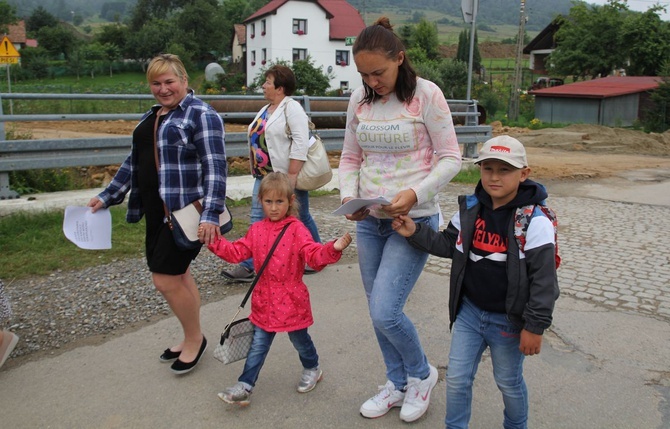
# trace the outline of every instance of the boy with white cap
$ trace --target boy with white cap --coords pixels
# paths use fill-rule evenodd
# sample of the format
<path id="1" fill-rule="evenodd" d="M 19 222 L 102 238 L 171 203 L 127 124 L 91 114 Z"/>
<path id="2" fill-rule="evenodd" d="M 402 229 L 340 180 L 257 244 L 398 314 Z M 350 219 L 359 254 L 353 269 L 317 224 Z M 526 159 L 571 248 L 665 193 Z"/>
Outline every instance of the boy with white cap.
<path id="1" fill-rule="evenodd" d="M 526 428 L 528 417 L 528 394 L 523 376 L 523 357 L 540 353 L 543 332 L 551 325 L 554 305 L 559 293 L 556 271 L 556 237 L 554 223 L 539 207 L 548 196 L 543 186 L 528 179 L 530 172 L 523 144 L 512 137 L 504 135 L 489 140 L 483 145 L 476 163 L 480 166 L 481 178 L 473 195 L 459 197 L 459 209 L 443 232 L 437 232 L 415 223 L 407 215 L 394 219 L 393 228 L 415 247 L 437 256 L 452 258 L 449 307 L 452 336 L 447 373 L 447 413 L 445 422 L 447 428 L 467 428 L 471 416 L 472 386 L 481 357 L 486 348 L 490 348 L 495 381 L 504 398 L 504 428 Z M 519 243 L 519 219 L 516 213 L 520 207 L 529 207 L 523 245 Z"/>

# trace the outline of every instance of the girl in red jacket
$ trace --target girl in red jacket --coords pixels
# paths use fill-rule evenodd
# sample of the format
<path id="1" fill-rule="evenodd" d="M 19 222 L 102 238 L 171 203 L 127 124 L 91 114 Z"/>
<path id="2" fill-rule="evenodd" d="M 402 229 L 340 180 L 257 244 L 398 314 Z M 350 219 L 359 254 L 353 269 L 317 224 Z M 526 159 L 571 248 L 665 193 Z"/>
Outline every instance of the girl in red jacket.
<path id="1" fill-rule="evenodd" d="M 222 236 L 207 247 L 215 254 L 230 263 L 238 263 L 253 256 L 256 273 L 265 260 L 275 240 L 285 225 L 289 225 L 269 261 L 252 294 L 250 319 L 255 328 L 251 347 L 247 357 L 243 372 L 235 385 L 218 394 L 219 398 L 227 403 L 248 405 L 250 396 L 273 340 L 277 332 L 288 332 L 290 341 L 298 352 L 303 368 L 302 375 L 297 387 L 298 392 L 303 393 L 311 391 L 321 379 L 323 373 L 318 364 L 318 355 L 307 328 L 313 324 L 309 293 L 302 279 L 306 264 L 318 271 L 340 259 L 342 251 L 352 242 L 349 232 L 334 241 L 323 244 L 314 242 L 309 230 L 294 216 L 298 211 L 296 198 L 286 173 L 272 172 L 262 180 L 258 196 L 266 217 L 261 221 L 253 223 L 245 236 L 234 242 L 229 242 Z"/>

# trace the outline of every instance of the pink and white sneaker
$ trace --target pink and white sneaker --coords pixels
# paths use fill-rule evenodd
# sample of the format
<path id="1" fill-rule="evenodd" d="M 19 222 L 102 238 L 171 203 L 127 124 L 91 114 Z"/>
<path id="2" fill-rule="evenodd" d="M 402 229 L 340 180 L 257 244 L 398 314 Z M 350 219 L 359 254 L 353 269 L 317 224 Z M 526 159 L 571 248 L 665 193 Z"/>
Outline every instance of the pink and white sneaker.
<path id="1" fill-rule="evenodd" d="M 391 408 L 402 406 L 405 397 L 405 393 L 396 389 L 394 384 L 389 379 L 384 386 L 379 386 L 379 393 L 366 401 L 360 408 L 360 413 L 363 417 L 370 418 L 375 418 L 380 417 L 388 413 Z"/>
<path id="2" fill-rule="evenodd" d="M 430 364 L 430 371 L 429 375 L 426 379 L 422 380 L 418 378 L 408 377 L 408 382 L 403 404 L 400 413 L 400 420 L 407 422 L 412 422 L 418 420 L 427 410 L 429 405 L 431 392 L 437 383 L 438 379 L 438 370 Z"/>

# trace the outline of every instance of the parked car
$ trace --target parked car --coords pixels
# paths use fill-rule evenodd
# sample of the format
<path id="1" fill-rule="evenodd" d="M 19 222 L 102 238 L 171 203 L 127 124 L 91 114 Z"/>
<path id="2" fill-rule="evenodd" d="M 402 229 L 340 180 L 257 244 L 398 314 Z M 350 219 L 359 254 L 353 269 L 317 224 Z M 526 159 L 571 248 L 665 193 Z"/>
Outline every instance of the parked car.
<path id="1" fill-rule="evenodd" d="M 559 78 L 542 76 L 537 78 L 532 84 L 532 85 L 529 89 L 529 91 L 541 89 L 551 87 L 559 86 L 564 84 L 564 80 Z"/>

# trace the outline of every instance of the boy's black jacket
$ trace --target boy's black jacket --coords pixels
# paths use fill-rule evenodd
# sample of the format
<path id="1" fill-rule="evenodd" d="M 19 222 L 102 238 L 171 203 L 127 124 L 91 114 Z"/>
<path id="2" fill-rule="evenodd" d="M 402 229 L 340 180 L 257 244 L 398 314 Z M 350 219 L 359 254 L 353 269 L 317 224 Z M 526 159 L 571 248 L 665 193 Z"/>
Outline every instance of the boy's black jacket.
<path id="1" fill-rule="evenodd" d="M 504 308 L 509 318 L 516 326 L 541 335 L 551 324 L 554 304 L 559 294 L 554 255 L 553 232 L 551 237 L 547 237 L 547 244 L 526 251 L 522 259 L 519 255 L 519 249 L 514 234 L 514 215 L 508 215 L 506 228 L 508 245 L 507 252 L 506 275 L 501 283 L 507 280 Z M 443 232 L 436 232 L 422 224 L 417 224 L 417 231 L 407 239 L 411 245 L 434 255 L 453 259 L 450 277 L 450 297 L 449 301 L 450 329 L 455 321 L 462 297 L 465 273 L 474 233 L 477 215 L 483 206 L 491 209 L 491 200 L 479 183 L 473 195 L 459 196 L 459 212 Z M 505 206 L 503 211 L 513 211 L 518 207 L 530 204 L 539 204 L 548 196 L 542 186 L 530 180 L 526 180 L 520 184 L 518 195 L 514 200 Z M 454 220 L 459 224 L 454 226 Z"/>

